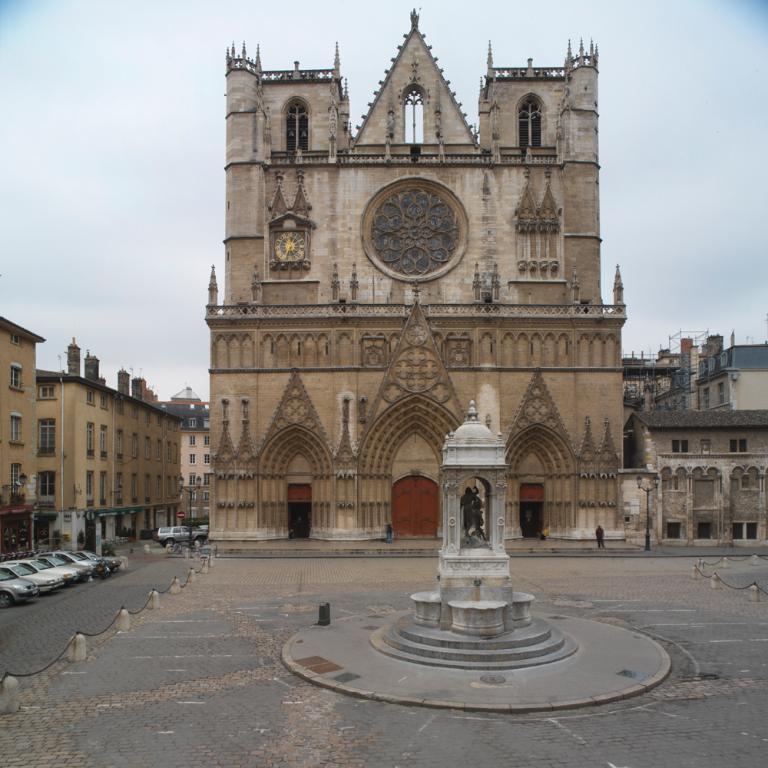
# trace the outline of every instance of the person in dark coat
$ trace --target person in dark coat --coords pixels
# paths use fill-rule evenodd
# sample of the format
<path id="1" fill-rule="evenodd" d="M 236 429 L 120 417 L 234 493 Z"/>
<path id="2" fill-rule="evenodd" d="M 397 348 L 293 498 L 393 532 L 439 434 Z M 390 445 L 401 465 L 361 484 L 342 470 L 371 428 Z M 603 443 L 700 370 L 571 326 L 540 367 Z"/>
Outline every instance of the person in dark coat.
<path id="1" fill-rule="evenodd" d="M 605 549 L 604 538 L 604 530 L 601 525 L 598 525 L 595 532 L 597 543 L 598 549 Z"/>

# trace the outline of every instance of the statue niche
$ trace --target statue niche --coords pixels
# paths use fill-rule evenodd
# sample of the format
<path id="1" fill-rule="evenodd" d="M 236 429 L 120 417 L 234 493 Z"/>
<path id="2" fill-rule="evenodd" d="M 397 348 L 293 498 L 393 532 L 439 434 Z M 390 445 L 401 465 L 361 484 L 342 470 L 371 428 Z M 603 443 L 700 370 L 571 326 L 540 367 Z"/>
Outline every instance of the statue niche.
<path id="1" fill-rule="evenodd" d="M 485 505 L 479 489 L 476 484 L 472 487 L 467 486 L 460 500 L 460 505 L 462 525 L 462 538 L 461 543 L 462 547 L 477 548 L 490 546 L 484 527 L 484 513 Z"/>

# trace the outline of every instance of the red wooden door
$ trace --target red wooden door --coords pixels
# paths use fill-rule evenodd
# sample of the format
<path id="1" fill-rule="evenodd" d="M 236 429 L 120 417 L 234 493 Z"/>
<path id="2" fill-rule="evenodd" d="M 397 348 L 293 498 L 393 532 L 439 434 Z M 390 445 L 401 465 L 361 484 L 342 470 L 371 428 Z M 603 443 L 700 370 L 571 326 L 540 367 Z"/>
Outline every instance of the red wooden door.
<path id="1" fill-rule="evenodd" d="M 409 476 L 399 480 L 394 484 L 392 492 L 392 523 L 395 536 L 410 537 L 436 537 L 437 533 L 439 509 L 437 484 L 428 478 L 421 476 Z"/>

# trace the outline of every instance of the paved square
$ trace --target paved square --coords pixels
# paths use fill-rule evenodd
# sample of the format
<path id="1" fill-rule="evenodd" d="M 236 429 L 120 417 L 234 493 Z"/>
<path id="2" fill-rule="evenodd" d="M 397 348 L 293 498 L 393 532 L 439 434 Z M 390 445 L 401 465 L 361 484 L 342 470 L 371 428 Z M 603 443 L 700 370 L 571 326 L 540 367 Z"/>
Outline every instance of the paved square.
<path id="1" fill-rule="evenodd" d="M 750 602 L 748 590 L 711 589 L 708 581 L 691 579 L 693 558 L 583 557 L 512 557 L 514 586 L 537 595 L 537 610 L 565 616 L 580 616 L 646 632 L 661 642 L 673 659 L 673 675 L 653 692 L 620 703 L 563 712 L 516 716 L 406 707 L 346 697 L 311 685 L 288 673 L 280 663 L 281 646 L 298 629 L 316 621 L 319 602 L 330 602 L 333 623 L 349 617 L 367 617 L 372 627 L 392 613 L 409 608 L 409 593 L 432 586 L 436 562 L 430 558 L 219 559 L 212 570 L 178 595 L 163 595 L 160 610 L 143 612 L 130 631 L 113 635 L 90 646 L 88 662 L 57 665 L 42 675 L 21 680 L 22 711 L 0 717 L 0 751 L 3 766 L 357 766 L 608 766 L 639 768 L 666 766 L 763 766 L 768 756 L 768 602 Z M 744 586 L 755 580 L 768 587 L 768 562 L 753 566 L 745 559 L 718 570 L 729 583 Z M 3 664 L 17 667 L 24 652 L 5 617 L 24 613 L 6 610 L 0 628 Z M 182 570 L 180 561 L 161 561 L 132 576 L 141 583 Z M 77 600 L 73 592 L 68 602 L 68 614 L 93 614 L 97 589 Z M 37 611 L 24 628 L 45 638 L 45 611 Z M 110 585 L 115 602 L 122 596 L 117 579 Z"/>

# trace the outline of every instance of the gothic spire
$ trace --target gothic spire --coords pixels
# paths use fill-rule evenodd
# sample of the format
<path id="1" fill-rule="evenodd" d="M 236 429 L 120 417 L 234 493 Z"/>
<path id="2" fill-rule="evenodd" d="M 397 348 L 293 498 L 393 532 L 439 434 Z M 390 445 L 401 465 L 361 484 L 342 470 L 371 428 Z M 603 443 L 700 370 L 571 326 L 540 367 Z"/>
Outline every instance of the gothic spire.
<path id="1" fill-rule="evenodd" d="M 410 14 L 411 26 L 411 30 L 418 30 L 419 22 L 419 15 L 415 9 L 413 9 Z"/>
<path id="2" fill-rule="evenodd" d="M 260 53 L 260 47 L 257 43 L 257 47 L 255 61 L 255 69 L 258 75 L 262 73 L 262 67 Z"/>
<path id="3" fill-rule="evenodd" d="M 337 80 L 340 76 L 340 58 L 338 42 L 337 41 L 335 45 L 334 68 L 334 76 Z"/>
<path id="4" fill-rule="evenodd" d="M 246 44 L 244 40 L 243 42 L 241 52 L 241 58 L 245 60 L 247 59 Z"/>
<path id="5" fill-rule="evenodd" d="M 623 289 L 624 289 L 619 266 L 617 263 L 613 288 L 613 301 L 614 305 L 624 305 Z"/>
<path id="6" fill-rule="evenodd" d="M 489 78 L 492 78 L 494 73 L 494 65 L 493 60 L 492 45 L 490 39 L 488 43 L 487 64 L 487 73 Z"/>
<path id="7" fill-rule="evenodd" d="M 208 305 L 218 305 L 218 289 L 215 271 L 215 265 L 212 265 L 208 288 Z"/>

